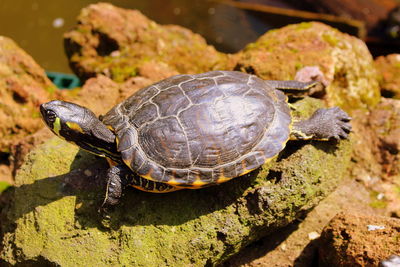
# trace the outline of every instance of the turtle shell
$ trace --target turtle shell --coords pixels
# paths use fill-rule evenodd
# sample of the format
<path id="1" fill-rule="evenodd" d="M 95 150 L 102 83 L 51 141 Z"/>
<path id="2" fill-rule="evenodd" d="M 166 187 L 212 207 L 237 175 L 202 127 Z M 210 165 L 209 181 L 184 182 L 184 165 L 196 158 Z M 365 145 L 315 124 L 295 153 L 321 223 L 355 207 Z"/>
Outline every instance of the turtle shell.
<path id="1" fill-rule="evenodd" d="M 142 89 L 109 111 L 103 118 L 103 122 L 116 133 L 118 149 L 125 164 L 142 177 L 154 181 L 161 182 L 180 187 L 200 187 L 211 184 L 220 183 L 247 173 L 257 168 L 280 152 L 284 147 L 290 135 L 291 118 L 285 95 L 255 76 L 233 71 L 212 71 L 203 74 L 174 76 Z"/>

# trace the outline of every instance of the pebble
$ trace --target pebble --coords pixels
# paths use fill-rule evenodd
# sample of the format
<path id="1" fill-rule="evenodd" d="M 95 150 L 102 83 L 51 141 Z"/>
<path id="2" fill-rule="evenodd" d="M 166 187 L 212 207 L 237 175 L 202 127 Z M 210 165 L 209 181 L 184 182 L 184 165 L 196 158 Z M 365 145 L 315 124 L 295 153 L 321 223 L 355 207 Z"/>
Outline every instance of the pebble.
<path id="1" fill-rule="evenodd" d="M 384 226 L 374 225 L 367 225 L 368 231 L 382 230 L 386 228 Z"/>
<path id="2" fill-rule="evenodd" d="M 316 232 L 310 232 L 309 234 L 308 232 L 308 237 L 310 240 L 314 240 L 320 237 L 320 234 Z"/>

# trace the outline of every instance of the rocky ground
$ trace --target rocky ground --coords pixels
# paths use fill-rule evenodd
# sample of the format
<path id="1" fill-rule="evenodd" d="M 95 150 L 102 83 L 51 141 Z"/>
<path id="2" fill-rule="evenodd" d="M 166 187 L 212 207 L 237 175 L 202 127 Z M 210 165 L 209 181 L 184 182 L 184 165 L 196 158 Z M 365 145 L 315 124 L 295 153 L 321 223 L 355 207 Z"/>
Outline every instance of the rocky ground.
<path id="1" fill-rule="evenodd" d="M 0 195 L 0 246 L 1 264 L 21 262 L 35 264 L 56 263 L 71 266 L 71 256 L 95 264 L 141 263 L 155 263 L 155 258 L 166 264 L 223 264 L 229 266 L 318 266 L 372 266 L 394 254 L 398 254 L 400 209 L 400 109 L 398 72 L 400 55 L 390 55 L 373 60 L 363 42 L 320 23 L 303 23 L 268 32 L 241 51 L 232 55 L 220 53 L 206 43 L 202 37 L 178 26 L 162 26 L 150 20 L 137 11 L 121 9 L 108 4 L 95 4 L 82 10 L 76 28 L 65 34 L 65 45 L 72 69 L 86 84 L 68 93 L 56 91 L 39 66 L 11 40 L 5 37 L 0 39 L 0 180 L 17 185 Z M 105 164 L 83 153 L 76 155 L 76 149 L 55 140 L 47 141 L 53 135 L 42 127 L 37 109 L 39 104 L 53 98 L 67 99 L 89 107 L 98 115 L 141 88 L 161 79 L 180 73 L 196 73 L 216 69 L 240 70 L 267 79 L 319 80 L 325 85 L 325 89 L 309 93 L 318 100 L 306 99 L 306 106 L 301 100 L 295 115 L 304 115 L 312 110 L 307 105 L 339 105 L 353 116 L 351 144 L 343 144 L 334 151 L 318 141 L 298 146 L 289 143 L 287 151 L 274 164 L 264 166 L 262 171 L 248 178 L 252 182 L 240 181 L 226 187 L 196 192 L 173 194 L 160 200 L 142 193 L 129 195 L 129 201 L 148 203 L 137 207 L 142 220 L 158 222 L 156 226 L 132 223 L 138 219 L 127 206 L 117 212 L 112 222 L 96 221 L 95 207 L 100 195 L 101 182 L 88 178 L 100 176 Z M 170 217 L 167 206 L 177 198 L 188 198 L 186 202 L 199 203 L 194 207 L 190 205 Z M 222 202 L 210 208 L 201 199 L 216 194 Z M 94 247 L 111 252 L 95 259 L 88 257 Z M 154 243 L 146 237 L 163 235 L 172 242 Z M 134 250 L 158 255 L 148 261 Z M 81 248 L 63 254 L 57 246 Z M 171 251 L 171 243 L 181 252 L 169 254 L 156 250 Z M 265 207 L 262 203 L 272 198 L 275 206 Z M 179 232 L 191 240 L 179 242 Z M 118 253 L 121 248 L 129 252 L 124 256 Z M 186 219 L 171 223 L 176 216 Z M 265 186 L 278 178 L 278 183 Z M 186 213 L 197 208 L 199 213 Z M 63 147 L 62 155 L 56 148 Z M 370 231 L 371 225 L 379 227 Z"/>

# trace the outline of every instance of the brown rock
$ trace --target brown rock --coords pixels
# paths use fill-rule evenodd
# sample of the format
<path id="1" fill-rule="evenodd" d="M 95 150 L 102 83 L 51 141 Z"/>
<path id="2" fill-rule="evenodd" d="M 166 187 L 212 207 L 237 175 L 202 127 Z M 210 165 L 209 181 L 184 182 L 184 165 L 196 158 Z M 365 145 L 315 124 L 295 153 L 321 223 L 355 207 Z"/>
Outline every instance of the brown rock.
<path id="1" fill-rule="evenodd" d="M 88 79 L 85 83 L 82 88 L 78 90 L 75 96 L 69 98 L 71 102 L 74 102 L 88 108 L 98 115 L 105 114 L 115 105 L 124 100 L 142 88 L 150 85 L 157 81 L 156 74 L 151 79 L 140 76 L 130 78 L 123 83 L 117 83 L 106 76 L 102 75 L 97 75 L 96 77 Z"/>
<path id="2" fill-rule="evenodd" d="M 12 177 L 14 177 L 18 169 L 24 162 L 25 156 L 35 147 L 41 144 L 46 140 L 54 136 L 54 135 L 47 127 L 43 127 L 38 131 L 19 140 L 11 146 L 11 150 L 10 165 L 9 167 L 11 170 Z"/>
<path id="3" fill-rule="evenodd" d="M 175 75 L 180 74 L 175 70 L 170 68 L 167 64 L 159 62 L 155 62 L 151 61 L 150 62 L 146 62 L 141 65 L 138 71 L 140 76 L 147 78 L 154 81 L 158 81 L 169 77 Z"/>
<path id="4" fill-rule="evenodd" d="M 290 266 L 303 267 L 316 266 L 312 263 L 316 256 L 318 239 L 313 239 L 319 236 L 323 229 L 335 215 L 341 212 L 355 213 L 361 210 L 365 213 L 373 215 L 375 210 L 369 206 L 370 198 L 370 194 L 362 184 L 352 179 L 346 179 L 339 187 L 322 201 L 304 217 L 299 217 L 298 221 L 283 229 L 277 232 L 267 236 L 239 252 L 239 254 L 231 258 L 225 266 L 234 267 L 258 267 L 262 266 L 275 267 L 286 267 Z"/>
<path id="5" fill-rule="evenodd" d="M 150 20 L 138 11 L 118 8 L 109 4 L 101 3 L 88 6 L 82 10 L 75 29 L 65 34 L 65 45 L 71 66 L 75 73 L 83 79 L 102 74 L 118 82 L 123 82 L 138 75 L 154 81 L 179 73 L 198 73 L 216 69 L 237 70 L 255 74 L 263 79 L 290 80 L 297 78 L 301 80 L 316 79 L 326 85 L 325 98 L 329 105 L 338 105 L 350 112 L 355 109 L 372 107 L 378 103 L 380 96 L 377 79 L 377 74 L 372 57 L 363 41 L 321 23 L 312 22 L 292 25 L 268 32 L 234 56 L 217 52 L 212 46 L 208 46 L 203 38 L 179 26 L 161 26 Z M 318 92 L 318 97 L 325 94 Z"/>
<path id="6" fill-rule="evenodd" d="M 304 76 L 316 79 L 327 85 L 325 99 L 328 104 L 340 106 L 350 113 L 355 109 L 372 107 L 379 102 L 380 94 L 375 70 L 372 57 L 363 41 L 357 38 L 350 36 L 324 24 L 316 22 L 289 25 L 280 29 L 269 31 L 263 35 L 255 42 L 248 45 L 237 55 L 238 59 L 235 69 L 254 74 L 266 80 L 293 80 L 297 76 L 303 80 Z"/>
<path id="7" fill-rule="evenodd" d="M 399 194 L 400 170 L 400 100 L 382 98 L 382 100 L 375 109 L 368 112 L 359 111 L 354 114 L 352 124 L 355 135 L 355 139 L 352 162 L 354 163 L 351 169 L 353 177 L 362 182 L 371 190 L 371 206 L 377 208 L 380 214 L 391 215 L 400 217 L 400 198 Z"/>
<path id="8" fill-rule="evenodd" d="M 227 56 L 218 52 L 211 46 L 207 45 L 203 38 L 187 29 L 173 25 L 162 26 L 152 21 L 136 10 L 130 10 L 119 8 L 107 3 L 100 3 L 91 5 L 83 9 L 78 18 L 78 24 L 75 29 L 65 34 L 65 48 L 70 61 L 71 68 L 79 77 L 85 80 L 98 74 L 103 74 L 119 82 L 124 81 L 140 72 L 141 74 L 146 73 L 144 65 L 148 64 L 149 58 L 156 65 L 161 64 L 168 74 L 175 73 L 199 73 L 215 68 L 224 64 Z"/>
<path id="9" fill-rule="evenodd" d="M 400 219 L 378 216 L 368 216 L 345 213 L 341 213 L 334 217 L 327 227 L 325 227 L 321 235 L 319 247 L 319 254 L 320 266 L 378 266 L 380 261 L 394 254 L 400 255 L 399 236 L 400 238 Z"/>
<path id="10" fill-rule="evenodd" d="M 392 55 L 382 56 L 378 57 L 375 61 L 375 64 L 377 67 L 379 75 L 379 82 L 381 89 L 383 95 L 389 97 L 400 99 L 400 54 L 390 54 Z"/>
<path id="11" fill-rule="evenodd" d="M 379 151 L 376 151 L 378 156 L 378 160 L 382 167 L 384 176 L 387 177 L 398 175 L 400 175 L 400 104 L 400 100 L 388 99 L 383 98 L 380 104 L 371 113 L 369 123 L 372 129 L 376 132 L 379 142 L 378 147 Z"/>
<path id="12" fill-rule="evenodd" d="M 380 176 L 389 180 L 390 177 L 400 175 L 400 158 L 399 154 L 400 148 L 400 100 L 382 98 L 377 107 L 368 112 L 359 111 L 354 114 L 352 123 L 355 134 L 358 141 L 355 145 L 354 154 L 354 159 L 357 163 L 356 167 L 360 167 L 370 174 L 370 176 Z M 355 172 L 361 172 L 356 169 Z"/>
<path id="13" fill-rule="evenodd" d="M 0 137 L 0 152 L 9 153 L 11 145 L 16 143 L 16 141 L 38 130 L 43 126 L 39 118 L 38 105 L 43 102 L 47 101 L 54 95 L 55 87 L 47 77 L 43 69 L 24 51 L 15 44 L 11 39 L 0 36 Z"/>
<path id="14" fill-rule="evenodd" d="M 151 79 L 139 76 L 135 77 L 130 78 L 120 86 L 120 94 L 121 100 L 123 100 L 130 96 L 142 88 L 146 87 L 154 83 L 156 81 L 151 80 Z"/>
<path id="15" fill-rule="evenodd" d="M 13 183 L 12 174 L 12 170 L 11 168 L 8 160 L 7 160 L 4 162 L 0 163 L 0 178 L 1 176 L 0 182 L 5 182 L 9 184 L 11 184 Z"/>
<path id="16" fill-rule="evenodd" d="M 85 82 L 83 86 L 78 92 L 77 96 L 71 101 L 79 104 L 88 108 L 98 115 L 108 111 L 120 100 L 120 85 L 113 81 L 109 78 L 103 75 L 98 75 L 97 77 L 91 78 Z"/>

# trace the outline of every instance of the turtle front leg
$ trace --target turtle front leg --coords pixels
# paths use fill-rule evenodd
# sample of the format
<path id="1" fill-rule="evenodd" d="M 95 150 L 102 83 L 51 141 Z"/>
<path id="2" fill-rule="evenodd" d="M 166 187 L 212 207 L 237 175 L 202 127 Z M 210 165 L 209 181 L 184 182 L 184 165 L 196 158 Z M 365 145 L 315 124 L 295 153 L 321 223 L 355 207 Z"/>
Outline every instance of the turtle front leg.
<path id="1" fill-rule="evenodd" d="M 127 186 L 131 186 L 143 191 L 155 193 L 166 193 L 171 192 L 183 189 L 178 187 L 172 186 L 165 183 L 152 181 L 141 177 L 133 172 L 125 165 L 121 164 L 121 165 L 114 166 L 108 169 L 106 177 L 107 181 L 106 194 L 104 201 L 102 205 L 102 208 L 110 207 L 118 204 L 120 199 L 123 195 L 123 191 Z"/>
<path id="2" fill-rule="evenodd" d="M 320 109 L 316 110 L 312 116 L 308 119 L 294 123 L 293 128 L 291 134 L 291 140 L 321 140 L 326 141 L 332 138 L 338 140 L 347 138 L 349 133 L 351 130 L 350 118 L 348 114 L 338 107 L 332 107 L 334 108 Z"/>
<path id="3" fill-rule="evenodd" d="M 122 197 L 123 191 L 129 184 L 130 180 L 130 175 L 132 174 L 129 168 L 124 165 L 118 165 L 112 167 L 108 169 L 106 176 L 107 181 L 106 192 L 105 198 L 102 205 L 102 208 L 113 206 L 119 203 L 120 198 Z"/>

